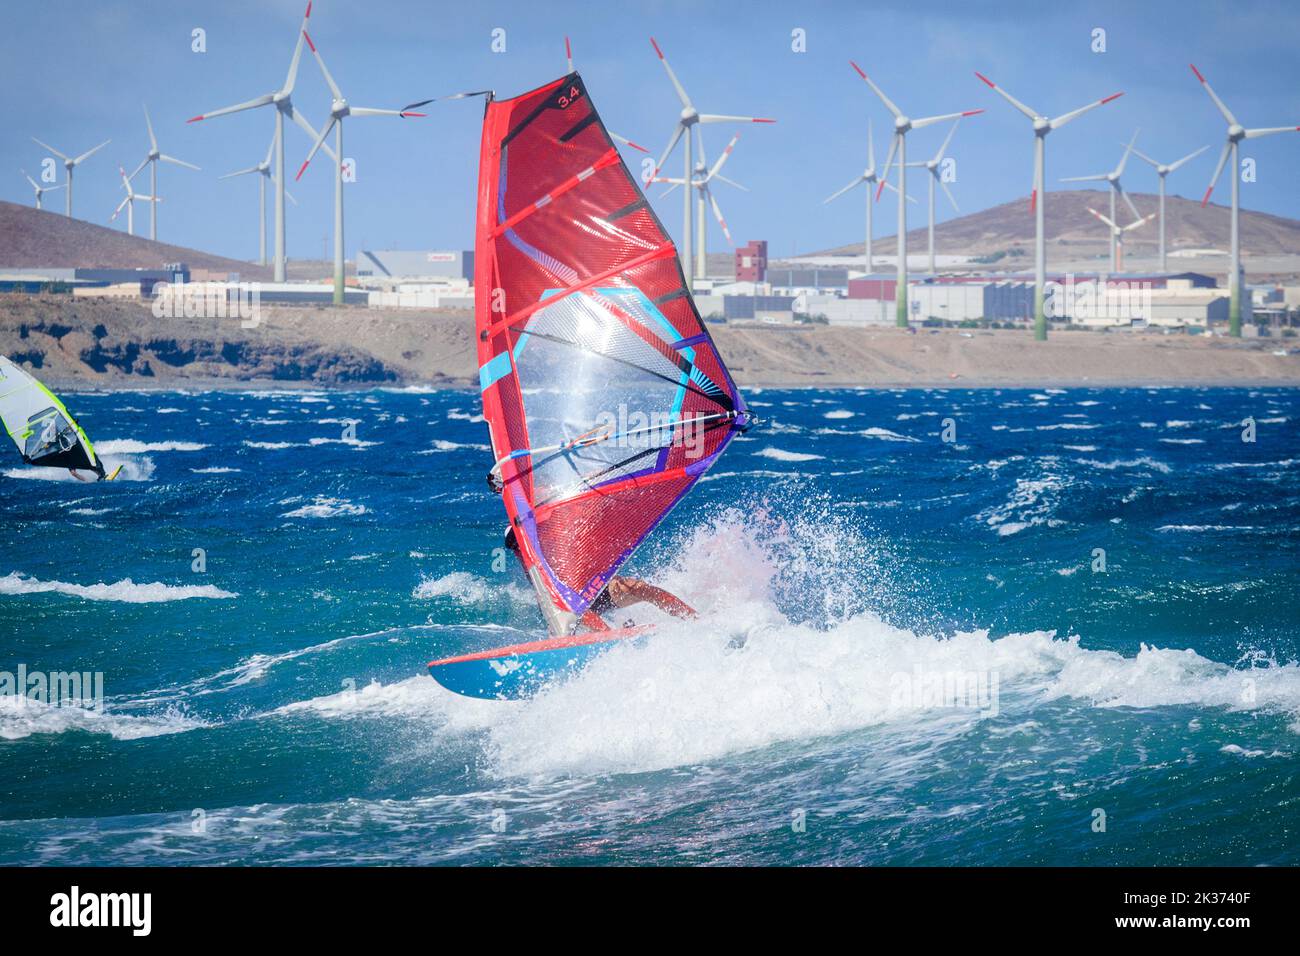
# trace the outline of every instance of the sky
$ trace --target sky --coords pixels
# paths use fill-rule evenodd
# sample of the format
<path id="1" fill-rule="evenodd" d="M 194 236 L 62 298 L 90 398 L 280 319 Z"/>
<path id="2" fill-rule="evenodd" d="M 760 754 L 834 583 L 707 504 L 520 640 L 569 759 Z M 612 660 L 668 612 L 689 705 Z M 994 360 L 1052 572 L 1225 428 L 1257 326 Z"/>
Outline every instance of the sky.
<path id="1" fill-rule="evenodd" d="M 874 124 L 878 165 L 888 144 L 890 115 L 848 64 L 855 59 L 904 111 L 915 117 L 984 107 L 987 113 L 964 120 L 951 143 L 957 180 L 950 186 L 964 213 L 1029 195 L 1033 139 L 1029 122 L 973 76 L 977 70 L 1051 117 L 1117 91 L 1126 94 L 1048 137 L 1048 189 L 1061 177 L 1105 172 L 1119 160 L 1123 144 L 1139 126 L 1138 148 L 1166 163 L 1205 144 L 1212 148 L 1169 177 L 1170 193 L 1199 198 L 1208 186 L 1226 126 L 1187 66 L 1194 62 L 1246 127 L 1300 125 L 1300 4 L 1262 0 L 1154 2 L 742 2 L 436 2 L 315 0 L 309 29 L 338 84 L 353 106 L 390 107 L 462 90 L 492 88 L 502 97 L 517 95 L 563 75 L 566 32 L 591 96 L 610 128 L 660 153 L 681 108 L 648 39 L 655 36 L 700 111 L 773 117 L 775 125 L 747 125 L 725 171 L 749 192 L 719 184 L 714 190 L 737 243 L 765 238 L 776 256 L 862 241 L 864 196 L 860 190 L 824 206 L 823 200 L 863 170 L 867 122 Z M 37 175 L 47 154 L 30 136 L 73 156 L 110 137 L 113 142 L 76 170 L 75 214 L 104 226 L 123 195 L 117 167 L 135 168 L 148 149 L 142 104 L 148 104 L 162 151 L 202 167 L 200 172 L 164 164 L 159 167 L 159 239 L 235 258 L 257 255 L 257 176 L 218 181 L 218 175 L 257 164 L 270 144 L 274 111 L 265 108 L 187 125 L 186 118 L 274 91 L 285 78 L 305 0 L 52 0 L 8 4 L 0 37 L 0 198 L 31 204 L 32 191 L 18 169 Z M 345 153 L 356 162 L 357 181 L 345 187 L 346 250 L 472 248 L 481 99 L 430 104 L 426 119 L 347 119 Z M 333 189 L 328 159 L 321 155 L 296 184 L 291 179 L 312 145 L 303 131 L 287 125 L 286 166 L 298 206 L 288 206 L 288 253 L 293 259 L 332 256 Z M 1300 219 L 1300 132 L 1245 142 L 1242 155 L 1254 160 L 1256 181 L 1242 184 L 1242 207 Z M 320 129 L 331 99 L 317 66 L 305 53 L 293 102 Z M 909 160 L 925 158 L 939 147 L 947 128 L 938 125 L 909 134 Z M 675 240 L 681 228 L 681 200 L 649 193 Z M 1155 171 L 1134 161 L 1123 180 L 1131 192 L 1155 192 Z M 925 183 L 912 170 L 909 228 L 925 222 Z M 876 235 L 893 234 L 897 206 L 888 192 L 876 208 Z M 705 144 L 716 155 L 734 129 L 712 125 Z M 710 252 L 729 248 L 711 222 Z M 205 31 L 206 52 L 191 49 L 194 29 Z M 957 215 L 940 193 L 938 220 Z M 63 194 L 46 195 L 47 207 L 63 208 Z M 1094 52 L 1096 30 L 1104 30 L 1105 52 Z M 1226 172 L 1214 200 L 1228 202 Z M 504 31 L 504 52 L 492 50 L 497 30 Z M 796 29 L 806 38 L 803 53 L 793 50 Z M 680 176 L 680 155 L 667 168 Z M 623 150 L 631 165 L 643 155 Z M 147 192 L 147 173 L 134 186 Z"/>

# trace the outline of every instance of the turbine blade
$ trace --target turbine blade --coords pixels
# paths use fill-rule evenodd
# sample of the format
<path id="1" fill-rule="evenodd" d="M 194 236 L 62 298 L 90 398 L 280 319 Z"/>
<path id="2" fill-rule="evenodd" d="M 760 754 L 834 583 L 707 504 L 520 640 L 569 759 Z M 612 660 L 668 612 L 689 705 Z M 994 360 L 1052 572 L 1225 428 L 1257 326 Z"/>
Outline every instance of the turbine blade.
<path id="1" fill-rule="evenodd" d="M 888 172 L 892 164 L 898 145 L 899 137 L 896 133 L 891 139 L 891 144 L 887 156 L 886 162 L 879 180 L 879 185 L 876 191 L 876 201 L 878 201 L 887 183 Z"/>
<path id="2" fill-rule="evenodd" d="M 1201 205 L 1203 209 L 1206 206 L 1228 159 L 1231 148 L 1231 141 L 1227 141 L 1224 146 L 1209 185 L 1203 198 Z"/>
<path id="3" fill-rule="evenodd" d="M 307 167 L 318 151 L 324 144 L 325 139 L 338 121 L 337 117 L 331 117 L 330 121 L 316 140 L 311 150 L 295 176 L 295 180 L 300 180 Z"/>
<path id="4" fill-rule="evenodd" d="M 629 147 L 645 153 L 650 152 L 646 148 L 612 131 L 607 130 L 611 138 Z"/>
<path id="5" fill-rule="evenodd" d="M 980 109 L 923 118 L 912 121 L 912 128 L 917 129 L 949 120 L 957 120 L 963 117 L 977 115 L 985 111 Z"/>
<path id="6" fill-rule="evenodd" d="M 869 117 L 868 122 L 868 169 L 874 170 L 875 162 L 872 123 Z"/>
<path id="7" fill-rule="evenodd" d="M 286 76 L 285 83 L 280 92 L 288 94 L 292 92 L 296 83 L 296 79 L 301 57 L 303 43 L 313 4 L 309 0 L 303 20 L 300 26 L 294 50 Z"/>
<path id="8" fill-rule="evenodd" d="M 1090 103 L 1080 108 L 1062 115 L 1050 121 L 1050 129 L 1055 130 L 1087 112 L 1106 104 L 1122 96 L 1124 92 L 1117 92 L 1101 99 Z"/>
<path id="9" fill-rule="evenodd" d="M 1104 181 L 1108 179 L 1108 174 L 1100 174 L 1096 175 L 1060 178 L 1059 182 L 1074 182 L 1097 181 Z"/>
<path id="10" fill-rule="evenodd" d="M 882 181 L 882 185 L 896 195 L 899 195 L 899 190 L 893 184 Z M 916 200 L 911 196 L 907 194 L 906 201 L 915 204 Z"/>
<path id="11" fill-rule="evenodd" d="M 942 189 L 952 205 L 955 211 L 960 213 L 960 209 L 946 182 L 940 177 L 936 176 Z"/>
<path id="12" fill-rule="evenodd" d="M 275 94 L 266 94 L 249 101 L 197 115 L 186 121 L 191 123 L 267 105 L 273 102 Z"/>
<path id="13" fill-rule="evenodd" d="M 1245 133 L 1245 139 L 1251 139 L 1278 133 L 1287 132 L 1300 131 L 1300 126 L 1288 126 L 1284 127 L 1264 128 L 1248 129 Z"/>
<path id="14" fill-rule="evenodd" d="M 984 75 L 976 71 L 975 75 L 989 87 L 999 94 L 1015 108 L 1031 120 L 1035 120 L 1039 117 L 1032 109 L 1012 96 L 1005 90 L 997 85 Z"/>
<path id="15" fill-rule="evenodd" d="M 20 170 L 20 171 L 24 177 L 35 190 L 42 191 L 42 187 L 35 182 L 25 170 Z"/>
<path id="16" fill-rule="evenodd" d="M 1168 169 L 1171 172 L 1202 153 L 1211 147 L 1206 145 L 1185 156 L 1169 166 Z"/>
<path id="17" fill-rule="evenodd" d="M 74 165 L 78 165 L 85 160 L 111 142 L 111 139 L 103 142 L 77 157 L 72 161 Z"/>
<path id="18" fill-rule="evenodd" d="M 729 244 L 734 248 L 734 242 L 716 199 L 709 190 L 708 196 L 713 212 Z"/>
<path id="19" fill-rule="evenodd" d="M 893 116 L 898 117 L 903 115 L 899 109 L 880 89 L 854 61 L 850 61 L 851 65 L 858 74 L 869 86 L 873 90 Z"/>
<path id="20" fill-rule="evenodd" d="M 1126 192 L 1118 181 L 1113 184 L 1116 191 L 1124 200 L 1137 219 L 1141 219 L 1142 215 L 1127 192 Z"/>
<path id="21" fill-rule="evenodd" d="M 316 130 L 304 116 L 297 111 L 296 107 L 291 107 L 290 115 L 293 122 L 305 131 L 315 141 L 318 135 Z M 337 160 L 336 154 L 328 144 L 321 145 L 321 147 L 331 159 Z M 331 127 L 333 122 L 333 118 L 331 118 Z"/>
<path id="22" fill-rule="evenodd" d="M 1135 143 L 1139 131 L 1135 130 L 1132 138 L 1126 146 L 1119 163 L 1114 172 L 1114 175 L 1118 176 L 1122 174 Z"/>
<path id="23" fill-rule="evenodd" d="M 1142 160 L 1146 162 L 1153 167 L 1159 169 L 1160 164 L 1134 147 L 1131 148 L 1132 153 Z M 1171 171 L 1174 167 L 1170 167 Z"/>
<path id="24" fill-rule="evenodd" d="M 405 118 L 413 117 L 417 118 L 426 116 L 426 114 L 408 111 L 388 109 L 357 107 L 351 107 L 349 111 L 350 115 L 355 116 L 397 116 Z"/>
<path id="25" fill-rule="evenodd" d="M 146 105 L 142 104 L 151 145 L 151 151 L 157 151 L 158 147 L 151 121 L 150 115 Z"/>
<path id="26" fill-rule="evenodd" d="M 669 195 L 679 186 L 684 184 L 684 180 L 658 180 L 662 182 L 670 182 L 674 183 L 661 193 L 659 197 L 661 199 Z"/>
<path id="27" fill-rule="evenodd" d="M 703 123 L 738 122 L 761 123 L 775 123 L 775 119 L 767 118 L 733 115 L 714 114 L 700 114 L 699 121 Z"/>
<path id="28" fill-rule="evenodd" d="M 848 192 L 860 184 L 865 181 L 865 176 L 860 175 L 844 187 L 834 193 L 825 200 L 823 204 L 828 204 L 835 199 Z"/>
<path id="29" fill-rule="evenodd" d="M 706 177 L 706 182 L 716 176 L 729 157 L 736 143 L 740 137 L 740 133 L 736 133 L 731 139 L 718 159 L 708 173 Z"/>
<path id="30" fill-rule="evenodd" d="M 742 191 L 749 192 L 748 188 L 737 182 L 728 178 L 722 174 L 718 174 L 716 177 L 719 181 L 727 184 Z"/>
<path id="31" fill-rule="evenodd" d="M 70 159 L 66 155 L 54 149 L 54 148 L 34 137 L 31 137 L 36 143 L 67 162 Z"/>
<path id="32" fill-rule="evenodd" d="M 1088 207 L 1088 211 L 1095 217 L 1107 225 L 1112 229 L 1119 229 L 1109 218 L 1090 207 Z"/>
<path id="33" fill-rule="evenodd" d="M 1215 104 L 1223 116 L 1230 125 L 1240 125 L 1231 112 L 1210 86 L 1205 78 L 1195 66 L 1194 64 L 1189 64 L 1192 71 Z"/>
<path id="34" fill-rule="evenodd" d="M 257 166 L 225 174 L 217 177 L 219 179 L 225 179 L 248 174 L 257 173 L 261 171 L 261 167 Z"/>
<path id="35" fill-rule="evenodd" d="M 933 162 L 937 164 L 941 161 L 949 145 L 957 127 L 960 121 L 959 117 L 952 125 L 941 146 L 934 157 Z"/>
<path id="36" fill-rule="evenodd" d="M 150 159 L 146 158 L 136 167 L 128 177 L 128 179 L 132 179 L 142 171 L 148 163 Z"/>
<path id="37" fill-rule="evenodd" d="M 302 37 L 309 47 L 327 84 L 336 100 L 340 100 L 344 99 L 343 95 L 326 66 L 321 55 L 306 30 L 302 30 Z"/>
<path id="38" fill-rule="evenodd" d="M 663 66 L 683 106 L 689 108 L 694 108 L 687 93 L 677 77 L 655 39 L 651 37 L 651 43 Z"/>
<path id="39" fill-rule="evenodd" d="M 201 171 L 199 166 L 178 159 L 162 153 L 158 158 L 163 161 L 188 168 L 197 171 Z"/>
<path id="40" fill-rule="evenodd" d="M 568 72 L 573 73 L 573 61 L 569 36 L 565 35 L 565 43 L 566 57 Z"/>
<path id="41" fill-rule="evenodd" d="M 666 148 L 663 152 L 655 167 L 654 175 L 657 175 L 663 167 L 672 151 L 684 133 L 685 128 L 679 123 L 675 126 L 673 134 Z"/>

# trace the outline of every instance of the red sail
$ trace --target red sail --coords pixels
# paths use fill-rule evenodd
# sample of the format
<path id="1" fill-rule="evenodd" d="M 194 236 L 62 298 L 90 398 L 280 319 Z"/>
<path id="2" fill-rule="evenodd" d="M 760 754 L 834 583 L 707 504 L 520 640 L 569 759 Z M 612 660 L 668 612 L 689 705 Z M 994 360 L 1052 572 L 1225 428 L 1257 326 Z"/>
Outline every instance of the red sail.
<path id="1" fill-rule="evenodd" d="M 497 462 L 493 469 L 524 562 L 553 635 L 570 630 L 618 569 L 748 422 L 744 404 L 685 287 L 675 247 L 621 158 L 576 72 L 520 97 L 487 103 L 481 148 L 476 241 L 476 325 L 483 406 Z"/>

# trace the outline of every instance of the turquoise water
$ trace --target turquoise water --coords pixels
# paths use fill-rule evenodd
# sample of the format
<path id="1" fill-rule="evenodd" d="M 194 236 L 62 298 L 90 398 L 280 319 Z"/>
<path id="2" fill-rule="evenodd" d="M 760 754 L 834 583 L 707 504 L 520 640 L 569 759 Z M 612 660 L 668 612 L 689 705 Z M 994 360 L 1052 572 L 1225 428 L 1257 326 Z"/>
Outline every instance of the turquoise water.
<path id="1" fill-rule="evenodd" d="M 94 485 L 0 461 L 0 671 L 103 671 L 106 702 L 102 712 L 0 697 L 0 863 L 466 863 L 1243 864 L 1300 862 L 1300 605 L 1300 395 L 1285 389 L 946 390 L 750 392 L 767 425 L 738 440 L 633 565 L 697 606 L 702 619 L 609 652 L 576 678 L 526 702 L 467 701 L 438 688 L 421 666 L 432 657 L 537 637 L 541 625 L 523 580 L 493 564 L 504 518 L 483 479 L 491 458 L 473 392 L 82 393 L 67 400 L 121 480 Z M 1246 418 L 1255 420 L 1256 442 L 1241 441 Z"/>

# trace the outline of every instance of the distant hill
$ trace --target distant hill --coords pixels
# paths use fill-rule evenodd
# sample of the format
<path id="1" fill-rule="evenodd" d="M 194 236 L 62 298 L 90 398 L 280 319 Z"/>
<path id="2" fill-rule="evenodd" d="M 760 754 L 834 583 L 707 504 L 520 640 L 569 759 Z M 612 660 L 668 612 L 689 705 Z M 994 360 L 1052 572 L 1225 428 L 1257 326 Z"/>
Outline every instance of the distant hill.
<path id="1" fill-rule="evenodd" d="M 79 219 L 71 219 L 58 212 L 0 201 L 0 269 L 40 268 L 160 268 L 164 263 L 185 262 L 192 268 L 240 273 L 242 280 L 270 281 L 273 270 L 244 261 L 228 259 L 188 248 L 153 241 Z"/>
<path id="2" fill-rule="evenodd" d="M 936 225 L 936 251 L 947 254 L 980 255 L 1022 247 L 1032 256 L 1035 221 L 1026 198 L 965 215 Z M 1046 239 L 1049 243 L 1102 246 L 1108 242 L 1106 227 L 1087 212 L 1090 206 L 1108 216 L 1108 194 L 1093 190 L 1050 191 L 1045 216 Z M 1212 203 L 1203 209 L 1199 201 L 1168 194 L 1166 201 L 1166 233 L 1168 251 L 1215 248 L 1226 252 L 1229 246 L 1230 207 Z M 1240 242 L 1244 256 L 1300 255 L 1300 221 L 1266 213 L 1242 209 Z M 920 224 L 908 231 L 909 252 L 922 252 L 926 242 L 926 211 L 924 193 L 916 193 L 919 203 L 909 208 L 909 224 Z M 1154 251 L 1158 242 L 1158 219 L 1128 235 L 1126 242 L 1130 251 Z M 1129 193 L 1144 216 L 1158 210 L 1157 194 Z M 861 254 L 861 242 L 830 249 L 818 254 Z M 883 217 L 892 222 L 896 211 L 889 197 L 878 208 L 877 221 Z M 887 256 L 892 250 L 893 236 L 875 239 L 874 247 Z M 1132 214 L 1120 200 L 1120 224 L 1131 222 Z"/>

